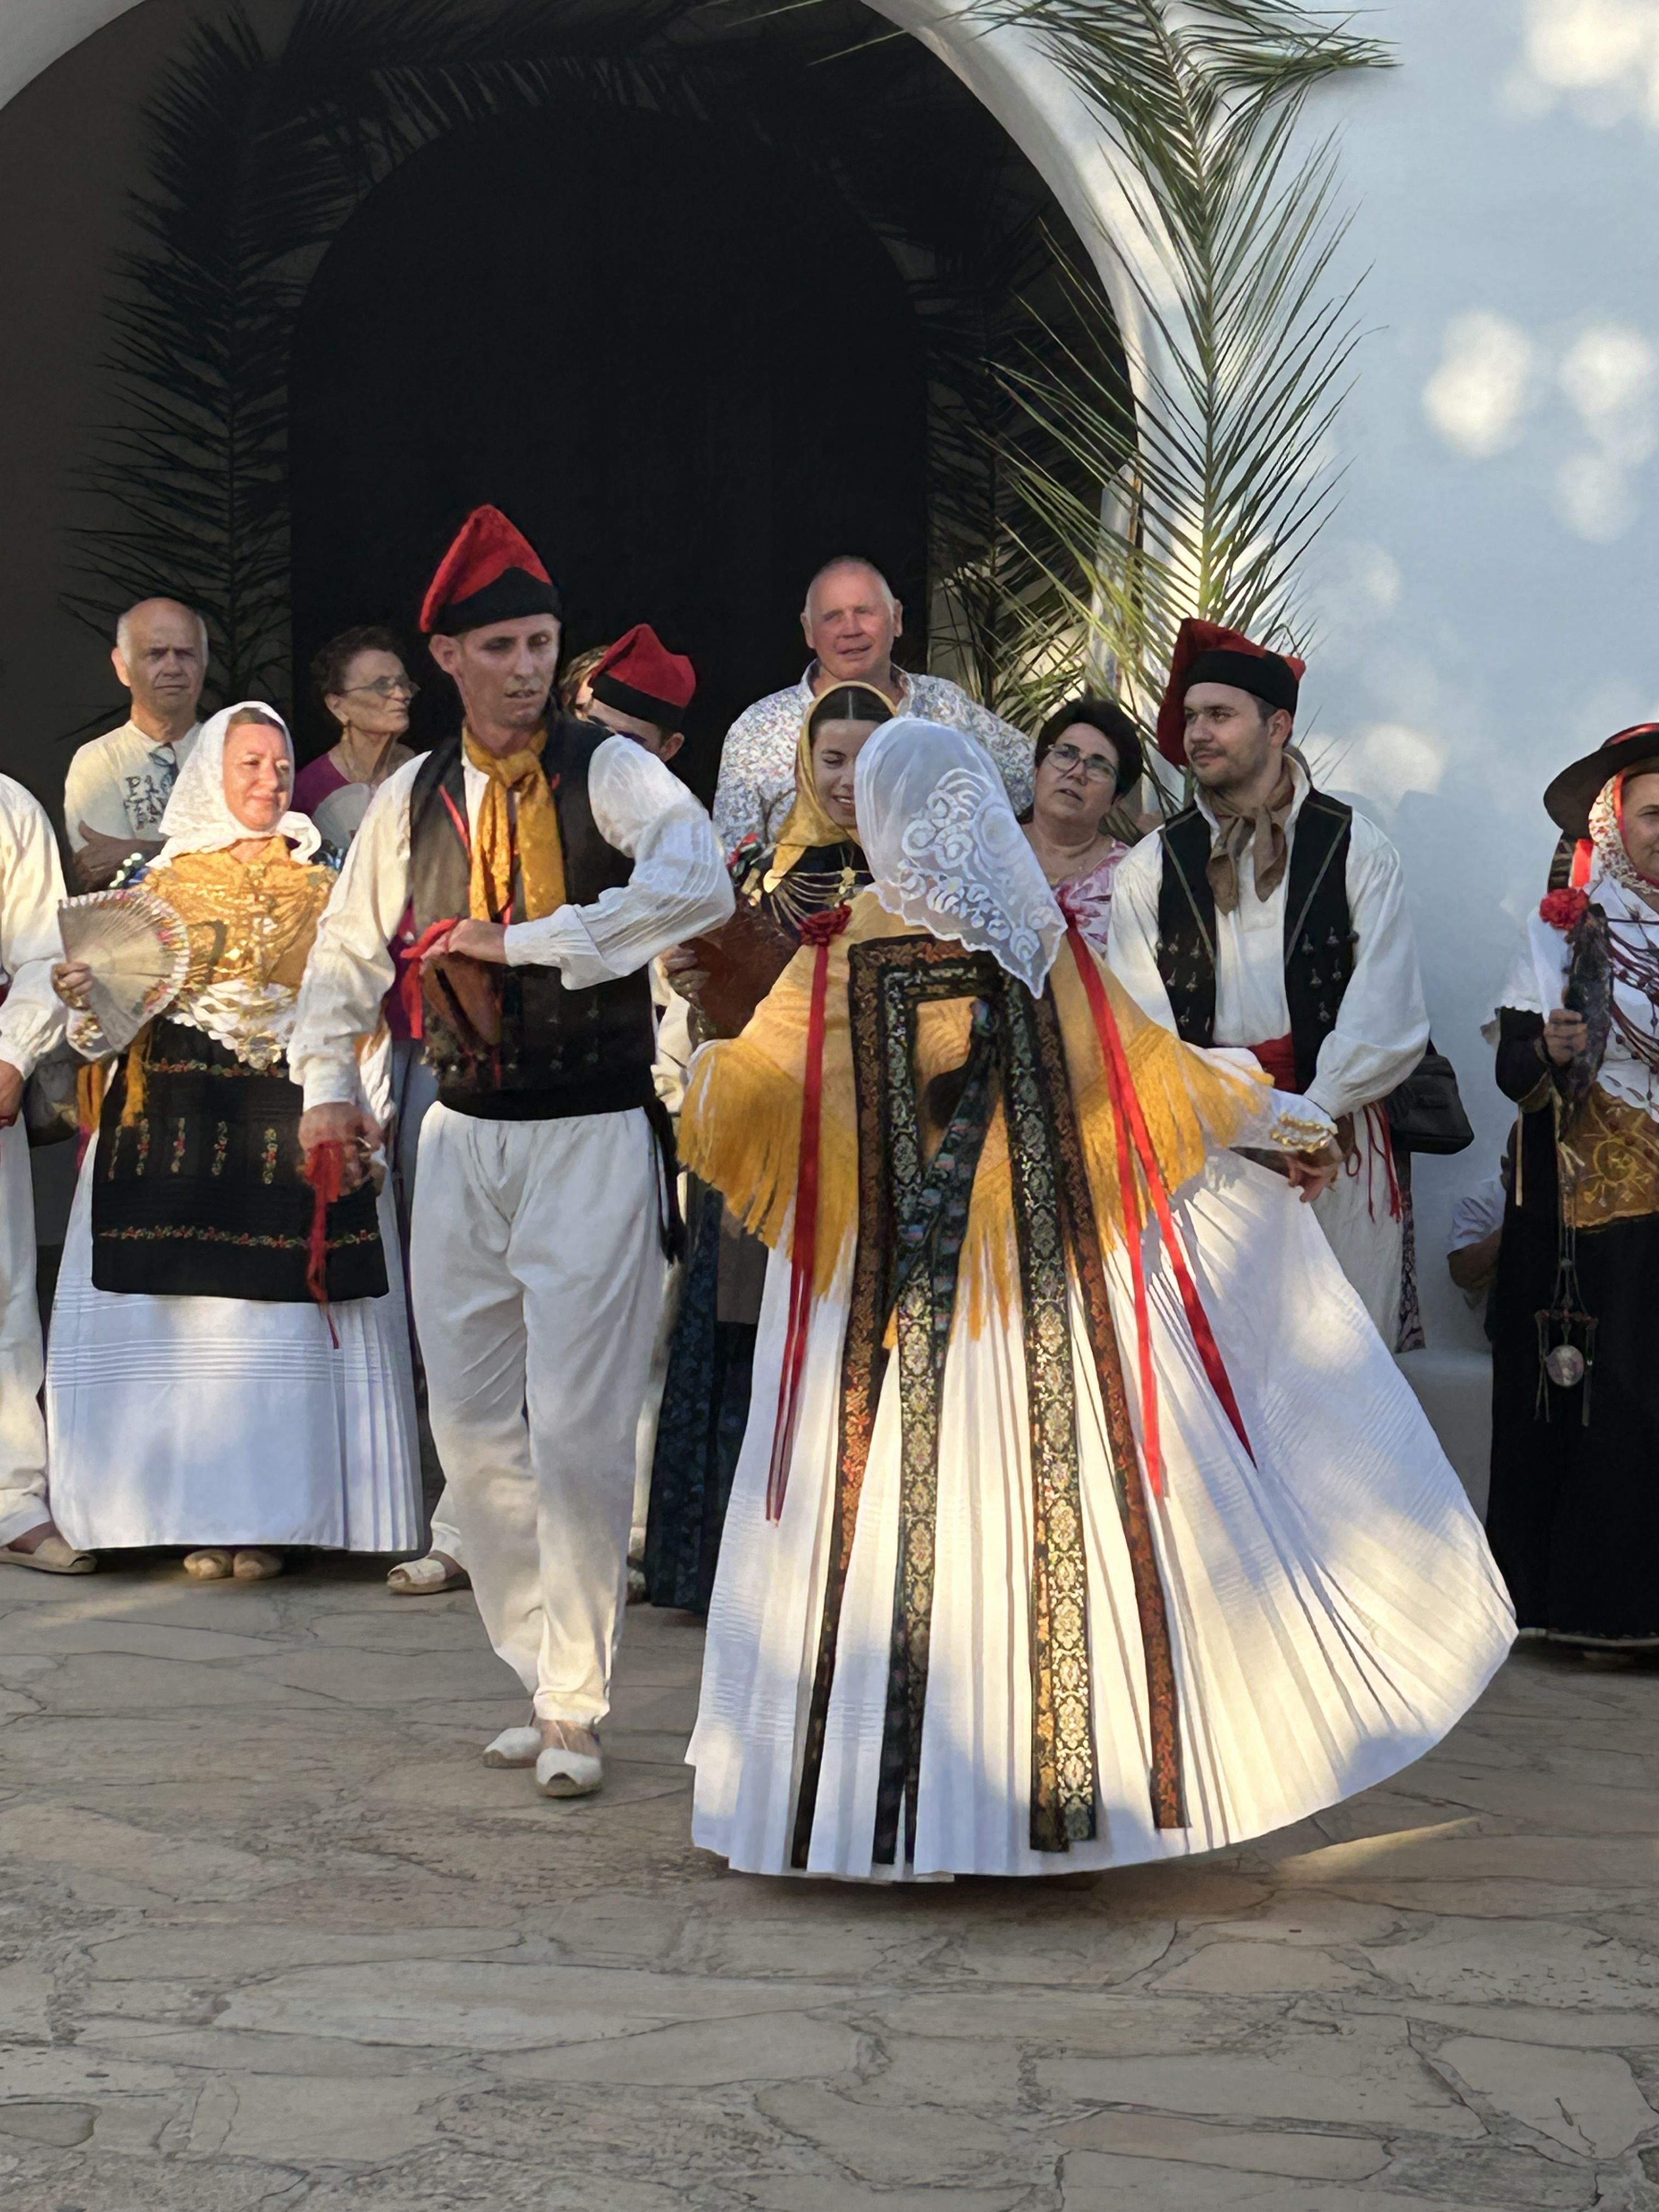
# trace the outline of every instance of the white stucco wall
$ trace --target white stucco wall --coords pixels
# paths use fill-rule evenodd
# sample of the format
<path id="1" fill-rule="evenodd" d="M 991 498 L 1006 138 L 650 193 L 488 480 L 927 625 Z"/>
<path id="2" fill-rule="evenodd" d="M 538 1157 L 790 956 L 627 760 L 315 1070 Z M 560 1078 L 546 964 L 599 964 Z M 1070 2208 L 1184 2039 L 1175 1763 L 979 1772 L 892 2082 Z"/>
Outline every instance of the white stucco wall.
<path id="1" fill-rule="evenodd" d="M 1659 417 L 1659 0 L 1369 0 L 1364 25 L 1395 43 L 1401 67 L 1326 88 L 1313 118 L 1342 125 L 1346 186 L 1358 215 L 1345 254 L 1351 271 L 1366 270 L 1361 317 L 1369 329 L 1334 456 L 1347 470 L 1340 512 L 1307 565 L 1307 591 L 1322 627 L 1304 694 L 1304 735 L 1327 782 L 1359 799 L 1395 836 L 1407 863 L 1437 1040 L 1457 1060 L 1480 1138 L 1476 1153 L 1418 1169 L 1423 1273 L 1442 1339 L 1479 1340 L 1445 1281 L 1441 1254 L 1451 1200 L 1494 1160 L 1508 1117 L 1477 1033 L 1553 842 L 1538 797 L 1553 769 L 1628 720 L 1659 712 L 1659 645 L 1646 620 L 1659 477 L 1652 459 Z M 1091 209 L 1111 221 L 1116 187 L 1079 104 L 1012 36 L 970 37 L 935 0 L 880 0 L 884 13 L 927 38 L 1019 140 L 1085 235 Z M 0 0 L 0 102 L 90 31 L 125 13 L 133 0 Z M 1127 307 L 1109 255 L 1103 273 Z"/>
<path id="2" fill-rule="evenodd" d="M 1369 0 L 1361 24 L 1394 46 L 1399 67 L 1344 80 L 1316 95 L 1309 128 L 1340 125 L 1344 191 L 1356 215 L 1338 275 L 1364 276 L 1359 318 L 1367 331 L 1332 460 L 1346 471 L 1336 515 L 1304 566 L 1304 592 L 1317 626 L 1298 729 L 1322 781 L 1362 805 L 1395 838 L 1405 860 L 1437 1041 L 1455 1060 L 1478 1136 L 1474 1152 L 1416 1166 L 1420 1274 L 1432 1339 L 1474 1349 L 1483 1342 L 1443 1268 L 1446 1228 L 1456 1195 L 1494 1166 L 1510 1118 L 1480 1034 L 1555 842 L 1540 795 L 1553 770 L 1629 721 L 1659 715 L 1659 636 L 1650 617 L 1659 507 L 1659 0 Z M 1116 189 L 1070 94 L 1045 95 L 1042 70 L 1009 40 L 963 40 L 919 0 L 878 0 L 892 19 L 920 26 L 1025 148 L 1083 229 L 1087 200 L 1110 223 Z"/>
<path id="3" fill-rule="evenodd" d="M 1540 798 L 1553 770 L 1628 722 L 1659 714 L 1659 635 L 1652 615 L 1659 507 L 1659 232 L 1650 214 L 1659 185 L 1659 0 L 1387 0 L 1364 20 L 1396 43 L 1401 69 L 1330 88 L 1322 111 L 1344 123 L 1344 177 L 1358 210 L 1347 259 L 1366 275 L 1362 317 L 1370 328 L 1340 435 L 1347 475 L 1340 510 L 1308 570 L 1323 635 L 1306 685 L 1307 728 L 1329 783 L 1359 799 L 1393 835 L 1407 863 L 1437 1039 L 1456 1060 L 1480 1138 L 1477 1152 L 1418 1167 L 1424 1284 L 1435 1293 L 1441 1334 L 1473 1332 L 1441 1264 L 1445 1223 L 1455 1194 L 1493 1164 L 1510 1118 L 1478 1037 L 1555 842 Z"/>

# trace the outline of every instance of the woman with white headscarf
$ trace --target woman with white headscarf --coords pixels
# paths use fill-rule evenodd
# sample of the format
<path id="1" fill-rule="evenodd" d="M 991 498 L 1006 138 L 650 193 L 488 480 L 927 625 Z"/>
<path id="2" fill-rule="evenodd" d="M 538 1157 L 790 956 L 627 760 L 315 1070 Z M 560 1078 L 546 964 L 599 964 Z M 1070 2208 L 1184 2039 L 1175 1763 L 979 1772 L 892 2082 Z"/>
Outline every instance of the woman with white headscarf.
<path id="1" fill-rule="evenodd" d="M 1319 1184 L 1331 1154 L 1329 1122 L 1231 1055 L 1194 1050 L 1140 1014 L 1056 902 L 983 754 L 955 732 L 908 719 L 879 730 L 858 760 L 856 809 L 873 881 L 833 942 L 804 948 L 738 1040 L 707 1046 L 693 1064 L 681 1128 L 685 1158 L 773 1248 L 754 1371 L 754 1407 L 725 1527 L 695 1736 L 694 1838 L 742 1869 L 890 1879 L 1079 1870 L 1207 1850 L 1293 1821 L 1407 1765 L 1465 1711 L 1508 1650 L 1514 1624 L 1480 1531 L 1425 1419 L 1290 1183 Z"/>
<path id="2" fill-rule="evenodd" d="M 89 1006 L 98 967 L 70 962 L 53 971 L 59 995 L 76 1010 L 70 1038 L 107 1078 L 77 1186 L 50 1330 L 46 1403 L 58 1521 L 85 1547 L 190 1545 L 185 1568 L 198 1577 L 259 1580 L 280 1571 L 290 1545 L 380 1552 L 413 1547 L 419 1534 L 416 1431 L 408 1347 L 391 1212 L 368 1184 L 320 1208 L 307 1180 L 297 1135 L 302 1101 L 284 1060 L 301 979 L 335 877 L 314 860 L 319 836 L 307 817 L 288 811 L 295 768 L 288 729 L 270 707 L 247 701 L 210 719 L 167 804 L 161 852 L 138 880 L 145 924 L 176 951 L 175 969 L 130 1046 L 114 1058 Z"/>

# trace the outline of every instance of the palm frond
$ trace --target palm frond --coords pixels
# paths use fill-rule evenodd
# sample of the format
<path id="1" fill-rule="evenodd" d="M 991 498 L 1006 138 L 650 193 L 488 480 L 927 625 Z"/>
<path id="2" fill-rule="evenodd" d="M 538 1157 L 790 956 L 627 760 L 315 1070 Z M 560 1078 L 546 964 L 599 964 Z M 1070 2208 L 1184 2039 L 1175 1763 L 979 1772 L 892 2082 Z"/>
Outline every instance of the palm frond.
<path id="1" fill-rule="evenodd" d="M 1332 264 L 1346 228 L 1337 203 L 1335 148 L 1330 137 L 1303 144 L 1306 95 L 1334 74 L 1389 65 L 1388 50 L 1340 17 L 1279 0 L 969 0 L 984 23 L 1019 26 L 1069 78 L 1099 122 L 1122 181 L 1123 235 L 1097 242 L 1116 260 L 1136 306 L 1139 334 L 1126 341 L 1134 393 L 1133 422 L 1126 425 L 1115 380 L 1091 374 L 1098 329 L 1079 351 L 1053 330 L 999 363 L 1003 389 L 1069 467 L 1060 473 L 1028 450 L 1013 459 L 1008 529 L 1032 575 L 1022 617 L 1030 674 L 1005 680 L 1010 695 L 1028 690 L 1033 712 L 1064 681 L 1109 679 L 1146 726 L 1152 717 L 1178 621 L 1196 613 L 1293 647 L 1300 640 L 1295 585 L 1297 565 L 1329 513 L 1339 480 L 1327 461 L 1358 338 L 1352 289 L 1330 294 Z"/>
<path id="2" fill-rule="evenodd" d="M 1021 665 L 1030 562 L 1003 527 L 1013 456 L 1072 479 L 1076 465 L 1023 410 L 993 366 L 1057 328 L 1082 358 L 1073 295 L 1094 297 L 1091 368 L 1125 399 L 1122 360 L 1098 284 L 1072 247 L 1073 280 L 1056 286 L 1053 243 L 1005 175 L 996 125 L 962 94 L 941 103 L 930 56 L 844 54 L 831 69 L 804 66 L 799 31 L 785 39 L 769 9 L 714 10 L 692 0 L 525 0 L 459 16 L 452 0 L 303 0 L 284 39 L 267 50 L 239 6 L 194 31 L 148 112 L 149 182 L 136 207 L 140 243 L 123 263 L 107 365 L 119 393 L 118 425 L 99 434 L 87 482 L 100 499 L 100 523 L 82 534 L 77 610 L 100 626 L 133 597 L 167 588 L 204 609 L 230 696 L 285 690 L 289 651 L 287 375 L 294 331 L 310 277 L 327 246 L 374 187 L 426 145 L 515 114 L 568 114 L 576 102 L 648 108 L 765 142 L 822 172 L 894 250 L 925 339 L 932 562 L 945 651 L 981 696 L 1001 699 L 1006 670 Z M 864 17 L 845 0 L 811 0 L 801 21 L 823 19 L 816 59 L 838 54 Z"/>

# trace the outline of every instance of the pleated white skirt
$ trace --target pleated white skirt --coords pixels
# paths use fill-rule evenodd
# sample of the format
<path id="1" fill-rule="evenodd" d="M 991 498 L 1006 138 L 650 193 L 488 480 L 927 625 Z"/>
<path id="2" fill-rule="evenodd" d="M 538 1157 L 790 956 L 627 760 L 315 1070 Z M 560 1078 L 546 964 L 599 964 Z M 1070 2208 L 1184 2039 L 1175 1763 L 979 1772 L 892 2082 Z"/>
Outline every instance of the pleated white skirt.
<path id="1" fill-rule="evenodd" d="M 52 1508 L 68 1540 L 82 1547 L 265 1544 L 379 1552 L 414 1548 L 420 1541 L 418 1445 L 395 1214 L 385 1193 L 379 1210 L 392 1289 L 385 1297 L 343 1302 L 330 1309 L 338 1346 L 315 1304 L 102 1292 L 92 1285 L 90 1200 L 96 1141 L 82 1164 L 49 1332 L 46 1392 Z"/>
<path id="2" fill-rule="evenodd" d="M 1101 1402 L 1080 1312 L 1073 1316 L 1093 1712 L 1099 1789 L 1097 1838 L 1056 1855 L 1030 1850 L 1030 1475 L 1024 1356 L 1017 1327 L 952 1340 L 942 1395 L 934 1598 L 913 1864 L 896 1869 L 871 1863 L 898 1549 L 899 1436 L 896 1362 L 890 1362 L 878 1406 L 845 1595 L 807 1873 L 881 1878 L 1081 1870 L 1208 1850 L 1284 1826 L 1389 1776 L 1425 1753 L 1475 1700 L 1511 1644 L 1514 1618 L 1481 1530 L 1435 1437 L 1308 1210 L 1267 1170 L 1222 1154 L 1176 1208 L 1255 1455 L 1247 1457 L 1205 1380 L 1153 1232 L 1147 1251 L 1167 1483 L 1151 1510 L 1173 1644 L 1188 1826 L 1159 1831 L 1152 1821 L 1146 1679 L 1127 1547 L 1115 1503 Z M 787 1316 L 787 1265 L 773 1255 L 759 1334 L 751 1420 L 733 1486 L 709 1619 L 699 1717 L 687 1757 L 695 1768 L 694 1840 L 744 1871 L 787 1872 L 831 1537 L 846 1273 L 813 1312 L 805 1395 L 781 1522 L 765 1521 L 765 1487 Z M 1133 1316 L 1127 1254 L 1109 1262 L 1113 1309 L 1136 1429 Z"/>

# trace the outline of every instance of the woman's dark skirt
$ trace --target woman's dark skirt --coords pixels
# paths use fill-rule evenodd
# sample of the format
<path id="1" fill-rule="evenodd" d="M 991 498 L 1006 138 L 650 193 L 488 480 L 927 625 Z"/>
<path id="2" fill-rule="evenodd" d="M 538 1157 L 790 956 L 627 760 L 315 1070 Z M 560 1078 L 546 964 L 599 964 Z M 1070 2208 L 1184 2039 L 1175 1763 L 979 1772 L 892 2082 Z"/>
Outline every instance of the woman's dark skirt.
<path id="1" fill-rule="evenodd" d="M 684 1291 L 671 1349 L 653 1458 L 643 1569 L 648 1599 L 653 1605 L 706 1613 L 711 1596 L 724 1518 L 748 1418 L 757 1328 L 754 1321 L 721 1320 L 720 1276 L 722 1247 L 732 1242 L 729 1231 L 723 1236 L 723 1206 L 717 1193 L 693 1182 L 690 1197 L 690 1249 Z"/>
<path id="2" fill-rule="evenodd" d="M 1487 1534 L 1515 1603 L 1519 1626 L 1583 1643 L 1659 1642 L 1659 1215 L 1645 1215 L 1578 1234 L 1577 1247 L 1580 1308 L 1597 1320 L 1587 1426 L 1583 1387 L 1540 1389 L 1538 1313 L 1552 1306 L 1558 1266 L 1558 1197 L 1553 1115 L 1544 1110 L 1522 1115 L 1518 1206 L 1512 1190 L 1507 1204 L 1493 1302 L 1493 1439 Z"/>
<path id="3" fill-rule="evenodd" d="M 128 1084 L 124 1060 L 108 1089 L 101 1114 L 92 1200 L 92 1280 L 96 1290 L 117 1293 L 215 1297 L 280 1304 L 309 1299 L 307 1273 L 314 1196 L 305 1179 L 298 1133 L 303 1100 L 282 1060 L 261 1074 L 197 1029 L 161 1018 L 152 1026 L 146 1059 L 142 1111 L 122 1127 Z M 374 1191 L 367 1183 L 329 1208 L 327 1292 L 331 1303 L 386 1295 L 388 1285 Z"/>

